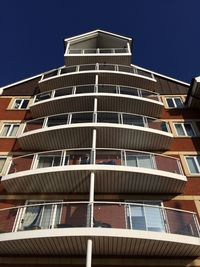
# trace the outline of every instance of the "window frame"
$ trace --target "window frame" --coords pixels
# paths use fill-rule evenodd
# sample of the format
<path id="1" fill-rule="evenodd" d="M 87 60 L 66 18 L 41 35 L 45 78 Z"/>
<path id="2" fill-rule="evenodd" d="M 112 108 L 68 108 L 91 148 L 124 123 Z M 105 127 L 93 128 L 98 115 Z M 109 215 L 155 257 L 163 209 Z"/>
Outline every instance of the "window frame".
<path id="1" fill-rule="evenodd" d="M 190 175 L 200 175 L 200 164 L 198 162 L 197 157 L 200 157 L 200 155 L 185 155 L 184 157 L 186 164 L 189 174 Z M 190 167 L 188 163 L 187 158 L 193 158 L 197 169 L 198 169 L 198 172 L 191 172 Z"/>
<path id="2" fill-rule="evenodd" d="M 30 99 L 24 98 L 15 98 L 14 100 L 11 108 L 17 110 L 22 110 L 20 109 L 24 110 L 28 109 L 29 103 L 30 103 Z M 26 107 L 27 108 L 22 108 L 22 106 L 24 102 L 24 101 L 28 101 L 28 103 Z M 16 101 L 20 101 L 19 100 L 21 101 L 19 105 L 19 107 L 15 107 Z"/>
<path id="3" fill-rule="evenodd" d="M 179 137 L 188 137 L 192 138 L 193 137 L 197 137 L 197 135 L 196 130 L 195 130 L 192 122 L 173 122 L 173 126 L 175 130 L 176 136 Z M 187 131 L 185 127 L 185 124 L 189 124 L 190 125 L 192 130 L 194 134 L 194 135 L 191 136 L 187 134 Z M 175 124 L 181 125 L 182 129 L 184 133 L 184 135 L 179 135 L 177 129 L 175 125 L 177 125 Z"/>
<path id="4" fill-rule="evenodd" d="M 5 162 L 3 164 L 2 169 L 0 169 L 0 174 L 2 174 L 4 170 L 7 158 L 8 157 L 0 155 L 0 160 L 3 159 L 5 159 Z"/>
<path id="5" fill-rule="evenodd" d="M 185 108 L 183 98 L 180 96 L 165 96 L 165 100 L 166 106 L 168 109 L 180 109 Z M 182 105 L 182 107 L 178 107 L 175 101 L 175 99 L 179 99 L 181 101 Z M 167 99 L 171 99 L 173 103 L 174 106 L 172 107 L 170 107 L 167 101 Z"/>
<path id="6" fill-rule="evenodd" d="M 3 122 L 0 132 L 0 138 L 8 138 L 8 137 L 12 138 L 16 138 L 18 134 L 18 132 L 20 128 L 20 123 L 13 123 L 5 122 L 4 124 Z M 7 134 L 6 135 L 2 135 L 2 132 L 4 128 L 6 125 L 10 126 L 10 127 Z M 14 127 L 14 126 L 18 126 L 18 131 L 17 129 L 16 135 L 12 136 L 10 134 L 12 131 Z"/>

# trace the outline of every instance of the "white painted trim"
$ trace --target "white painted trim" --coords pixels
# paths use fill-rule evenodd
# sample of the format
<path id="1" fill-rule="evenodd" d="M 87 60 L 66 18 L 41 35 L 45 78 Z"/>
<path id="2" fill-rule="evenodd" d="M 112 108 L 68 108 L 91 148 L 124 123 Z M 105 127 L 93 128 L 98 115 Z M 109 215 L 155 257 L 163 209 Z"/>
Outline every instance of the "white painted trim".
<path id="1" fill-rule="evenodd" d="M 149 72 L 161 77 L 174 81 L 187 86 L 190 86 L 190 84 L 179 80 L 178 79 L 172 78 L 168 76 L 161 74 L 151 70 L 141 67 L 137 65 L 132 64 L 130 65 L 139 69 L 144 70 L 148 72 Z"/>
<path id="2" fill-rule="evenodd" d="M 60 172 L 83 171 L 109 171 L 116 172 L 135 173 L 148 175 L 153 176 L 159 176 L 164 178 L 165 179 L 179 180 L 187 183 L 187 179 L 184 175 L 171 172 L 164 171 L 155 169 L 138 167 L 126 166 L 117 165 L 113 165 L 85 164 L 81 164 L 79 165 L 67 165 L 55 167 L 39 168 L 23 171 L 10 174 L 8 174 L 2 177 L 2 182 L 14 179 L 19 179 L 19 178 L 31 176 L 41 174 L 52 174 Z"/>
<path id="3" fill-rule="evenodd" d="M 47 81 L 55 79 L 58 79 L 62 77 L 73 75 L 78 75 L 82 74 L 84 75 L 90 73 L 98 74 L 101 73 L 106 73 L 119 75 L 120 74 L 131 76 L 137 77 L 148 80 L 155 82 L 157 82 L 158 81 L 154 78 L 151 78 L 146 76 L 135 73 L 131 73 L 119 71 L 115 71 L 101 70 L 92 70 L 88 71 L 77 71 L 63 74 L 59 75 L 57 75 L 47 78 L 44 79 L 39 81 L 38 83 L 45 83 Z"/>
<path id="4" fill-rule="evenodd" d="M 153 103 L 160 106 L 164 107 L 164 104 L 160 101 L 158 99 L 158 101 L 151 99 L 143 97 L 137 96 L 127 95 L 123 94 L 107 93 L 87 93 L 85 94 L 76 94 L 66 95 L 58 97 L 46 99 L 32 104 L 30 106 L 30 110 L 32 107 L 36 107 L 43 104 L 48 103 L 55 101 L 55 103 L 60 100 L 63 99 L 80 98 L 92 96 L 93 97 L 98 97 L 98 98 L 102 96 L 111 97 L 116 98 L 114 97 L 121 98 L 130 99 L 145 102 L 146 104 L 149 103 Z"/>
<path id="5" fill-rule="evenodd" d="M 84 39 L 84 37 L 93 37 L 93 35 L 100 33 L 101 33 L 113 36 L 114 37 L 116 37 L 122 39 L 128 40 L 130 43 L 132 40 L 133 39 L 125 36 L 124 36 L 116 34 L 106 31 L 98 29 L 97 29 L 93 31 L 87 32 L 83 34 L 78 35 L 64 39 L 65 42 L 68 42 L 80 39 Z"/>
<path id="6" fill-rule="evenodd" d="M 40 77 L 45 74 L 49 72 L 57 70 L 59 68 L 57 68 L 55 69 L 54 69 L 47 71 L 44 72 L 36 75 L 34 76 L 32 76 L 28 78 L 26 78 L 22 80 L 12 83 L 2 87 L 0 87 L 0 90 L 3 90 L 16 85 L 23 83 L 36 78 Z M 63 66 L 61 67 L 60 68 L 61 68 L 65 67 Z"/>
<path id="7" fill-rule="evenodd" d="M 76 123 L 74 124 L 60 125 L 51 127 L 39 128 L 41 129 L 34 130 L 24 133 L 23 133 L 17 138 L 22 138 L 31 135 L 44 132 L 47 131 L 51 131 L 70 128 L 112 128 L 127 129 L 146 132 L 150 132 L 156 134 L 167 136 L 172 138 L 173 136 L 173 134 L 168 132 L 163 131 L 145 127 L 135 126 L 126 125 L 122 124 L 108 123 Z"/>
<path id="8" fill-rule="evenodd" d="M 72 237 L 101 237 L 124 238 L 124 239 L 131 238 L 129 239 L 149 240 L 169 242 L 178 243 L 176 244 L 184 245 L 182 244 L 188 245 L 188 244 L 196 246 L 200 246 L 200 238 L 198 237 L 187 236 L 176 234 L 167 233 L 161 232 L 146 231 L 138 230 L 125 229 L 103 228 L 91 228 L 84 227 L 80 228 L 63 228 L 39 230 L 33 230 L 23 231 L 8 233 L 4 233 L 0 234 L 0 242 L 11 241 L 17 241 L 40 238 L 45 238 Z"/>

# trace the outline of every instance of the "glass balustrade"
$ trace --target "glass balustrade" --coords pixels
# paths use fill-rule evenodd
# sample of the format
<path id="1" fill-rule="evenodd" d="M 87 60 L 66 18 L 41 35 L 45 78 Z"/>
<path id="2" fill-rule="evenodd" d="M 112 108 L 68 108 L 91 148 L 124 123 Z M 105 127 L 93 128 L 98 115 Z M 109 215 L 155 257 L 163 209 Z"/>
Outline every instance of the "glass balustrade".
<path id="1" fill-rule="evenodd" d="M 145 237 L 145 231 L 152 232 L 157 232 L 195 237 L 199 237 L 199 225 L 196 213 L 187 211 L 169 208 L 166 208 L 155 203 L 150 204 L 117 202 L 96 202 L 92 203 L 84 202 L 51 202 L 47 203 L 37 201 L 33 202 L 29 202 L 28 205 L 23 206 L 0 209 L 0 234 L 4 233 L 33 230 L 51 229 L 70 228 L 92 228 L 126 229 L 133 230 L 142 231 L 142 236 Z"/>
<path id="2" fill-rule="evenodd" d="M 182 175 L 183 174 L 179 159 L 158 154 L 138 151 L 113 149 L 98 149 L 94 150 L 88 149 L 66 150 L 51 151 L 32 154 L 27 155 L 14 158 L 11 161 L 9 170 L 8 174 L 30 170 L 42 168 L 46 168 L 63 166 L 74 165 L 90 164 L 103 165 L 117 165 L 137 168 L 142 168 L 153 169 Z"/>
<path id="3" fill-rule="evenodd" d="M 158 130 L 165 132 L 170 132 L 169 127 L 167 122 L 152 118 L 144 116 L 134 114 L 117 112 L 97 111 L 99 112 L 83 112 L 79 113 L 79 112 L 56 115 L 51 116 L 32 120 L 26 122 L 24 132 L 27 132 L 44 128 L 62 125 L 66 125 L 78 123 L 108 123 L 135 126 L 143 127 Z"/>
<path id="4" fill-rule="evenodd" d="M 78 65 L 67 67 L 61 68 L 57 70 L 54 70 L 43 75 L 41 79 L 41 81 L 42 81 L 49 78 L 57 76 L 61 76 L 65 74 L 73 73 L 73 72 L 92 71 L 107 71 L 122 72 L 131 74 L 135 75 L 136 74 L 145 77 L 149 78 L 154 79 L 154 75 L 151 72 L 137 68 L 138 67 L 120 65 L 108 64 L 100 64 L 96 63 L 98 64 Z"/>
<path id="5" fill-rule="evenodd" d="M 82 49 L 75 49 L 71 48 L 73 49 L 68 49 L 66 56 L 68 54 L 111 54 L 124 53 L 128 53 L 128 49 L 126 48 L 98 48 Z"/>
<path id="6" fill-rule="evenodd" d="M 49 99 L 54 99 L 58 97 L 61 97 L 70 95 L 94 93 L 97 94 L 104 94 L 102 93 L 109 94 L 114 94 L 125 95 L 129 96 L 140 97 L 161 102 L 161 100 L 159 94 L 143 89 L 136 88 L 132 87 L 125 86 L 105 85 L 102 84 L 98 85 L 84 85 L 71 87 L 67 87 L 58 89 L 43 93 L 37 94 L 34 100 L 34 104 L 35 103 Z"/>

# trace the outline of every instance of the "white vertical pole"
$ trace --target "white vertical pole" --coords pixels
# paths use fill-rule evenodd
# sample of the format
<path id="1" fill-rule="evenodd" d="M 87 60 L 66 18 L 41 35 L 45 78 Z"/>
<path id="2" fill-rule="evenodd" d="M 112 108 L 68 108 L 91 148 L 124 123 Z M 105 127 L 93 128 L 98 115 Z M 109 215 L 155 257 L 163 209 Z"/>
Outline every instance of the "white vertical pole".
<path id="1" fill-rule="evenodd" d="M 90 226 L 92 229 L 93 225 L 93 217 L 94 199 L 94 189 L 95 177 L 95 173 L 93 172 L 91 172 L 90 177 L 90 186 L 89 197 L 90 215 L 90 222 L 91 224 Z M 87 241 L 87 248 L 86 263 L 86 267 L 91 267 L 92 263 L 92 241 L 93 240 L 89 239 Z M 92 142 L 92 162 L 90 163 L 95 164 L 96 160 L 96 129 L 93 129 Z M 96 113 L 97 109 L 97 98 L 95 98 L 94 101 L 94 113 Z M 96 83 L 98 83 L 98 75 L 96 75 Z"/>
<path id="2" fill-rule="evenodd" d="M 86 267 L 91 267 L 92 263 L 92 240 L 90 239 L 88 239 L 87 244 L 87 250 L 86 263 Z"/>

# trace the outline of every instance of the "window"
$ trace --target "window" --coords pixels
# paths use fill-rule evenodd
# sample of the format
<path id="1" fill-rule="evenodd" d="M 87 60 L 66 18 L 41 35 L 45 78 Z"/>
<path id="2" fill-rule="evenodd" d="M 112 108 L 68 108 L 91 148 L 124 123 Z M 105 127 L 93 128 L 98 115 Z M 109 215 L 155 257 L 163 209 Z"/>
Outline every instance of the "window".
<path id="1" fill-rule="evenodd" d="M 185 136 L 192 137 L 196 136 L 195 132 L 192 126 L 192 123 L 188 123 L 190 122 L 186 123 L 174 123 L 174 126 L 176 130 L 177 136 Z"/>
<path id="2" fill-rule="evenodd" d="M 181 97 L 167 97 L 166 100 L 167 104 L 169 108 L 183 108 L 184 106 L 183 102 Z"/>
<path id="3" fill-rule="evenodd" d="M 133 203 L 134 204 L 129 204 L 127 208 L 128 208 L 127 212 L 128 216 L 128 223 L 130 224 L 130 228 L 134 230 L 144 230 L 148 231 L 165 232 L 165 228 L 164 217 L 162 211 L 159 207 L 162 204 L 159 202 L 138 202 L 137 205 Z M 142 204 L 144 204 L 149 204 L 146 206 Z"/>
<path id="4" fill-rule="evenodd" d="M 13 108 L 14 109 L 26 109 L 28 105 L 29 101 L 28 99 L 17 99 L 14 101 Z"/>
<path id="5" fill-rule="evenodd" d="M 127 166 L 137 167 L 148 168 L 153 168 L 153 164 L 152 159 L 150 155 L 141 154 L 137 154 L 129 153 L 127 151 L 126 158 L 127 162 Z"/>
<path id="6" fill-rule="evenodd" d="M 17 134 L 18 130 L 20 126 L 19 124 L 6 124 L 8 123 L 4 124 L 2 129 L 0 133 L 0 136 L 4 136 L 6 137 L 10 136 L 10 137 L 18 135 Z"/>
<path id="7" fill-rule="evenodd" d="M 2 172 L 6 159 L 5 157 L 0 157 L 0 174 Z"/>
<path id="8" fill-rule="evenodd" d="M 185 156 L 186 160 L 189 170 L 191 174 L 200 173 L 200 156 L 186 156 L 186 158 Z"/>
<path id="9" fill-rule="evenodd" d="M 54 204 L 46 205 L 45 202 L 39 201 L 29 201 L 28 200 L 27 205 L 34 205 L 32 206 L 27 206 L 22 217 L 21 223 L 20 224 L 18 230 L 26 230 L 43 229 L 47 229 L 58 224 L 60 220 L 61 211 L 62 203 L 55 205 Z M 48 204 L 52 201 L 47 201 Z M 40 204 L 44 204 L 45 205 L 42 205 Z"/>
<path id="10" fill-rule="evenodd" d="M 61 164 L 61 154 L 59 155 L 42 155 L 38 156 L 37 168 L 42 168 L 49 167 L 60 166 Z"/>

